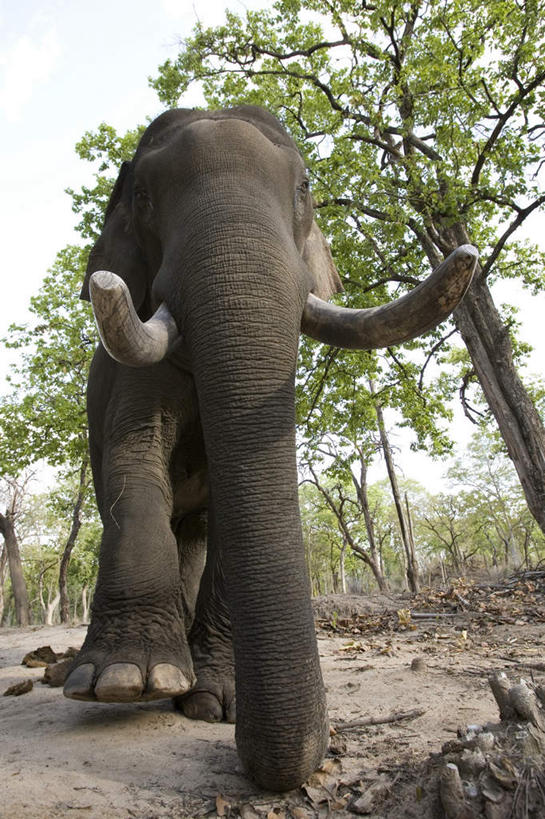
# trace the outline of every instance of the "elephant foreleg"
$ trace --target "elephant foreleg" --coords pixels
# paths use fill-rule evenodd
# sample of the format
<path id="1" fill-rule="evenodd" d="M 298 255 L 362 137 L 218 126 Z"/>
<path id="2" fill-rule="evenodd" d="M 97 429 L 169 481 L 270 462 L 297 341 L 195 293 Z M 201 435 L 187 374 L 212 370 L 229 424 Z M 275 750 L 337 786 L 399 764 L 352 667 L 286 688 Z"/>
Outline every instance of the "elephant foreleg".
<path id="1" fill-rule="evenodd" d="M 86 639 L 65 685 L 65 694 L 71 698 L 118 702 L 169 697 L 186 692 L 195 681 L 187 637 L 177 541 L 171 526 L 173 506 L 170 466 L 180 433 L 187 421 L 187 412 L 179 409 L 183 403 L 174 387 L 165 388 L 159 367 L 139 374 L 123 368 L 102 419 L 90 416 L 91 430 L 97 437 L 96 425 L 102 437 L 101 462 L 96 467 L 101 477 L 101 496 L 99 500 L 104 529 L 101 546 L 99 574 L 92 609 L 92 616 Z"/>
<path id="2" fill-rule="evenodd" d="M 235 687 L 233 646 L 224 575 L 221 563 L 221 556 L 215 540 L 212 505 L 210 503 L 208 549 L 205 569 L 201 580 L 194 621 L 189 638 L 197 682 L 190 692 L 175 699 L 176 706 L 189 718 L 215 722 L 223 720 L 235 723 Z"/>

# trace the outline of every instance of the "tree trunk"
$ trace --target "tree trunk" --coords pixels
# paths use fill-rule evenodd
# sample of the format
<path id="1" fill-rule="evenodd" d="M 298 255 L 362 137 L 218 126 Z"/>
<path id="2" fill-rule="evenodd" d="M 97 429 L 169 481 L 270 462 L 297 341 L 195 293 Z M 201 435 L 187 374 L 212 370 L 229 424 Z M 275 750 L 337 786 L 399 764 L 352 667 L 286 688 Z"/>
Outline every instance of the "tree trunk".
<path id="1" fill-rule="evenodd" d="M 5 604 L 5 580 L 7 561 L 7 550 L 4 544 L 0 553 L 0 625 L 3 621 Z"/>
<path id="2" fill-rule="evenodd" d="M 528 506 L 541 529 L 545 534 L 545 428 L 533 402 L 518 374 L 513 361 L 512 346 L 507 327 L 503 324 L 481 269 L 478 265 L 473 281 L 465 297 L 455 310 L 453 316 L 471 358 L 472 364 L 488 406 L 495 419 L 522 486 Z M 464 225 L 458 224 L 442 234 L 450 250 L 460 245 L 471 241 Z M 441 258 L 430 259 L 433 265 Z"/>
<path id="3" fill-rule="evenodd" d="M 410 590 L 414 593 L 418 593 L 419 587 L 418 569 L 414 546 L 403 510 L 391 449 L 386 431 L 382 409 L 379 401 L 375 399 L 375 409 L 377 417 L 378 427 L 388 475 L 399 524 L 401 536 L 406 558 L 406 572 Z M 370 381 L 370 392 L 374 395 L 374 384 Z"/>
<path id="4" fill-rule="evenodd" d="M 60 598 L 60 594 L 58 591 L 52 601 L 48 593 L 48 601 L 45 608 L 45 625 L 53 625 L 55 610 L 59 603 Z"/>
<path id="5" fill-rule="evenodd" d="M 28 594 L 23 572 L 19 548 L 14 526 L 14 519 L 15 511 L 14 507 L 15 501 L 12 501 L 9 508 L 4 515 L 0 514 L 0 533 L 4 536 L 13 594 L 15 603 L 16 623 L 20 626 L 26 626 L 30 624 L 30 610 Z"/>
<path id="6" fill-rule="evenodd" d="M 71 530 L 67 539 L 60 564 L 59 575 L 60 617 L 61 623 L 68 623 L 70 620 L 70 602 L 68 592 L 68 585 L 67 578 L 69 565 L 72 551 L 75 545 L 81 525 L 81 511 L 83 504 L 87 485 L 88 463 L 88 459 L 85 457 L 81 464 L 78 491 L 73 509 Z"/>
<path id="7" fill-rule="evenodd" d="M 381 558 L 377 549 L 373 519 L 369 507 L 367 487 L 367 465 L 362 451 L 360 451 L 360 477 L 359 484 L 354 475 L 352 476 L 358 499 L 359 505 L 363 512 L 369 546 L 369 552 L 374 565 L 376 566 L 375 577 L 380 590 L 383 592 L 388 591 L 388 584 L 383 572 L 383 567 Z"/>
<path id="8" fill-rule="evenodd" d="M 89 621 L 89 610 L 90 608 L 88 594 L 88 588 L 87 584 L 84 584 L 81 591 L 82 617 L 82 623 L 87 624 Z"/>
<path id="9" fill-rule="evenodd" d="M 343 538 L 343 544 L 340 551 L 339 564 L 339 574 L 341 590 L 341 593 L 346 594 L 347 589 L 346 586 L 345 560 L 346 550 L 348 543 L 346 539 L 347 538 Z"/>

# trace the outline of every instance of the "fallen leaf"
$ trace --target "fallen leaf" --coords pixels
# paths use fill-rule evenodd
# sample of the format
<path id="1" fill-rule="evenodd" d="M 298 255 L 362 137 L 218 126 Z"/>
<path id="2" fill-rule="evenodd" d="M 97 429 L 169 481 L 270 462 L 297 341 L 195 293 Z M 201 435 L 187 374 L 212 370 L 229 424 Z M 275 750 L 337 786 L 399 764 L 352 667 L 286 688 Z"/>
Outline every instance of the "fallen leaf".
<path id="1" fill-rule="evenodd" d="M 311 819 L 311 815 L 308 811 L 301 807 L 295 807 L 290 809 L 293 819 Z"/>
<path id="2" fill-rule="evenodd" d="M 401 609 L 397 611 L 398 620 L 399 626 L 407 626 L 411 624 L 411 613 L 410 609 Z"/>
<path id="3" fill-rule="evenodd" d="M 340 647 L 339 651 L 359 651 L 364 652 L 366 649 L 364 645 L 361 641 L 352 640 Z"/>
<path id="4" fill-rule="evenodd" d="M 229 816 L 230 810 L 230 804 L 220 793 L 216 798 L 216 810 L 218 817 L 224 817 Z"/>

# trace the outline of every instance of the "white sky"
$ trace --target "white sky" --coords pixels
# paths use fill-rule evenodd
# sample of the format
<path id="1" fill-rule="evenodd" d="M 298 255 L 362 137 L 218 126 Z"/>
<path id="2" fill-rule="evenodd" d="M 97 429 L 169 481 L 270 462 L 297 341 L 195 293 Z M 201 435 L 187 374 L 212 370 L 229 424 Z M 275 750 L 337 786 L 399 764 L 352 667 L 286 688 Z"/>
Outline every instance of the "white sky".
<path id="1" fill-rule="evenodd" d="M 2 230 L 3 289 L 0 298 L 0 337 L 4 336 L 10 323 L 28 320 L 28 303 L 62 246 L 78 242 L 70 199 L 63 191 L 68 186 L 78 189 L 89 177 L 90 165 L 78 159 L 73 147 L 85 131 L 95 129 L 102 120 L 123 131 L 161 112 L 161 107 L 147 80 L 168 57 L 177 55 L 179 39 L 189 35 L 198 15 L 207 24 L 221 23 L 225 6 L 241 13 L 246 6 L 239 0 L 206 0 L 194 4 L 188 0 L 0 0 L 0 150 L 2 159 L 0 175 L 0 223 Z M 515 291 L 515 301 L 522 305 L 523 337 L 537 348 L 530 367 L 533 372 L 543 374 L 545 358 L 545 339 L 541 323 L 545 317 L 545 296 L 531 299 L 518 288 L 509 288 Z M 431 464 L 426 455 L 402 459 L 406 475 L 428 482 L 438 477 L 444 466 Z M 456 424 L 459 440 L 467 440 L 472 426 L 460 417 Z M 0 395 L 10 359 L 5 351 L 0 351 Z M 545 219 L 543 214 L 533 219 L 532 230 L 540 237 Z M 507 288 L 502 285 L 498 300 L 507 300 Z M 268 0 L 250 0 L 249 6 L 265 5 Z M 184 101 L 188 106 L 197 103 L 191 96 Z"/>

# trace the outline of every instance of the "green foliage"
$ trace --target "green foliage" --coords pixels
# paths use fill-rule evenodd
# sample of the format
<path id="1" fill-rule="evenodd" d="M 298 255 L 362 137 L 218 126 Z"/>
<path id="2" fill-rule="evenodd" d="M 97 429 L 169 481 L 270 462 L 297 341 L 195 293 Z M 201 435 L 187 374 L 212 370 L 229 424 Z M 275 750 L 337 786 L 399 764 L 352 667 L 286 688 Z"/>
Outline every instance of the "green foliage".
<path id="1" fill-rule="evenodd" d="M 142 125 L 128 131 L 122 136 L 118 135 L 114 128 L 102 122 L 95 132 L 87 131 L 76 146 L 76 151 L 81 159 L 93 163 L 96 168 L 94 174 L 95 182 L 94 187 L 83 186 L 79 193 L 70 188 L 66 191 L 72 198 L 72 210 L 82 216 L 77 228 L 83 238 L 95 241 L 100 232 L 105 212 L 121 163 L 132 158 L 139 139 L 146 126 Z"/>
<path id="2" fill-rule="evenodd" d="M 52 465 L 79 464 L 87 451 L 87 427 L 85 398 L 88 369 L 96 344 L 96 333 L 89 305 L 78 299 L 86 263 L 86 249 L 70 245 L 59 253 L 38 294 L 31 299 L 30 312 L 33 320 L 27 325 L 10 325 L 8 338 L 4 340 L 7 347 L 19 351 L 19 358 L 6 379 L 12 391 L 0 401 L 0 472 L 16 475 L 27 466 L 43 459 Z"/>
<path id="3" fill-rule="evenodd" d="M 69 476 L 48 492 L 26 493 L 17 520 L 17 529 L 23 564 L 24 573 L 32 609 L 32 619 L 34 623 L 44 622 L 47 604 L 53 605 L 58 592 L 59 569 L 63 551 L 69 533 L 74 495 L 78 489 L 78 483 L 74 476 Z M 83 508 L 82 525 L 78 539 L 78 549 L 74 553 L 70 562 L 68 577 L 70 597 L 76 607 L 81 602 L 82 588 L 93 589 L 98 568 L 98 545 L 100 541 L 101 526 L 89 489 L 86 502 Z M 52 612 L 54 621 L 58 621 L 58 601 Z M 4 617 L 9 622 L 12 615 L 9 608 Z M 9 580 L 6 585 L 7 598 L 10 587 Z"/>
<path id="4" fill-rule="evenodd" d="M 278 0 L 270 8 L 241 15 L 227 13 L 225 25 L 209 28 L 198 24 L 176 58 L 161 66 L 153 84 L 165 106 L 176 106 L 191 83 L 200 83 L 210 107 L 249 103 L 265 105 L 282 120 L 300 145 L 310 168 L 320 226 L 330 241 L 347 294 L 339 300 L 363 306 L 376 306 L 412 286 L 459 242 L 455 235 L 461 225 L 480 250 L 485 277 L 518 277 L 535 292 L 544 288 L 545 255 L 534 245 L 513 239 L 526 217 L 545 202 L 539 175 L 543 155 L 545 99 L 544 3 L 518 3 L 514 0 L 495 0 L 484 5 L 476 0 L 433 0 L 427 4 L 378 1 L 370 5 L 352 0 Z M 370 414 L 364 384 L 372 377 L 385 405 L 396 406 L 416 434 L 414 445 L 441 454 L 448 449 L 449 412 L 444 403 L 454 390 L 454 379 L 440 378 L 429 362 L 448 363 L 452 351 L 449 324 L 414 342 L 385 355 L 322 351 L 310 342 L 303 342 L 299 384 L 299 417 L 318 438 L 326 429 L 353 438 L 353 426 L 365 427 Z M 528 350 L 518 343 L 514 356 L 521 360 Z M 455 377 L 473 377 L 466 366 Z M 513 315 L 505 318 L 516 337 Z"/>

